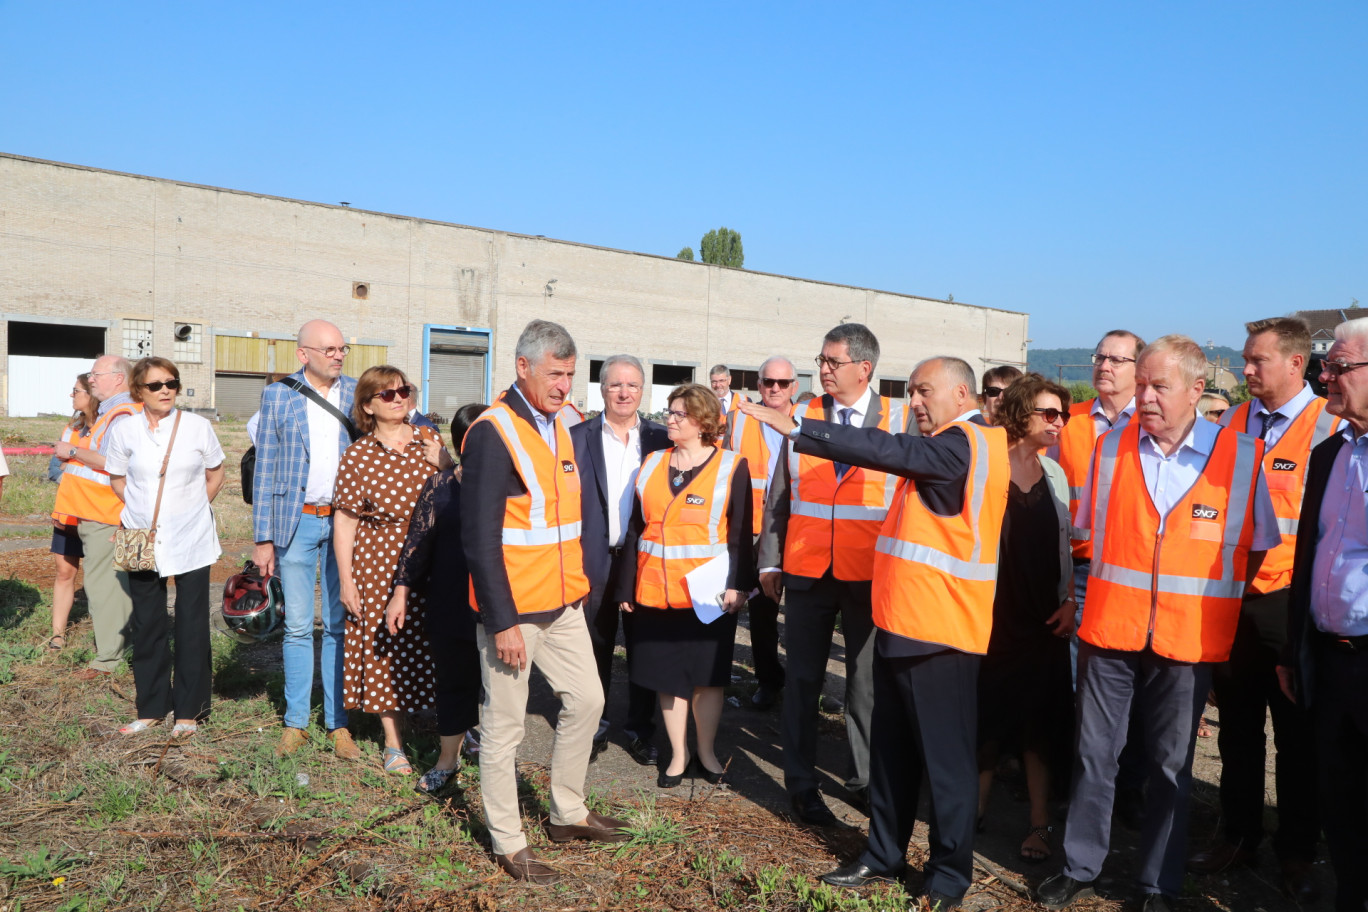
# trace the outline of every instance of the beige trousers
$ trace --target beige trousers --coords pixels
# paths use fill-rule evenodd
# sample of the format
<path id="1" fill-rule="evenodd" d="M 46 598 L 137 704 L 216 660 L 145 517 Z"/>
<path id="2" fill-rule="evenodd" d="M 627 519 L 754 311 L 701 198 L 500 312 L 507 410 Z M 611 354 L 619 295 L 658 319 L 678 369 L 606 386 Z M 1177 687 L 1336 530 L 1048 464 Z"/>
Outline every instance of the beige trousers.
<path id="1" fill-rule="evenodd" d="M 552 623 L 519 625 L 528 657 L 527 669 L 520 671 L 498 660 L 494 635 L 487 635 L 482 624 L 476 627 L 485 695 L 481 715 L 480 786 L 494 853 L 511 856 L 526 847 L 518 798 L 516 768 L 517 750 L 524 737 L 530 673 L 534 664 L 561 700 L 551 759 L 550 822 L 556 825 L 578 824 L 588 816 L 583 790 L 594 738 L 605 702 L 583 610 L 567 609 Z"/>
<path id="2" fill-rule="evenodd" d="M 114 552 L 113 535 L 117 526 L 82 520 L 77 527 L 84 553 L 83 561 L 84 583 L 96 644 L 97 655 L 89 667 L 102 671 L 113 672 L 123 657 L 132 607 L 127 573 L 116 569 L 113 562 Z"/>

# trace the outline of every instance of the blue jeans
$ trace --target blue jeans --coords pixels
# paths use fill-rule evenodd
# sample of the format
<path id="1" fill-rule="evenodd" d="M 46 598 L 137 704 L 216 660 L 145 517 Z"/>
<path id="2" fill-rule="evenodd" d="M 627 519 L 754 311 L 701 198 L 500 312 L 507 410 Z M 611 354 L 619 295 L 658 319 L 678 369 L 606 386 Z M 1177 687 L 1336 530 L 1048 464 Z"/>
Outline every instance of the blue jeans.
<path id="1" fill-rule="evenodd" d="M 286 709 L 283 724 L 288 727 L 303 729 L 308 726 L 313 682 L 313 632 L 315 612 L 315 582 L 319 583 L 322 599 L 323 637 L 321 657 L 324 721 L 327 730 L 347 727 L 347 719 L 343 701 L 343 647 L 345 611 L 341 602 L 337 563 L 332 548 L 332 520 L 306 513 L 301 515 L 294 537 L 286 548 L 276 547 L 277 574 L 283 586 L 286 606 L 283 651 Z"/>

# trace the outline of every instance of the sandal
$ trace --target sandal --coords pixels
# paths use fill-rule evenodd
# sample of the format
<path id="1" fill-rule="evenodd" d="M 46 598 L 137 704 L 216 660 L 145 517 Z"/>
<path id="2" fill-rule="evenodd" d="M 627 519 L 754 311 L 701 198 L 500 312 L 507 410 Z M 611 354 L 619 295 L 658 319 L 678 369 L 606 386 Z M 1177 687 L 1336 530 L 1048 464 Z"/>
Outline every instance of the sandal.
<path id="1" fill-rule="evenodd" d="M 1028 862 L 1037 863 L 1045 861 L 1052 856 L 1051 842 L 1052 826 L 1031 827 L 1020 849 L 1020 857 Z M 1036 839 L 1043 849 L 1031 844 Z"/>
<path id="2" fill-rule="evenodd" d="M 53 635 L 47 642 L 46 648 L 51 651 L 61 651 L 66 645 L 66 637 L 62 634 Z M 61 639 L 61 644 L 59 645 L 55 642 Z"/>
<path id="3" fill-rule="evenodd" d="M 415 791 L 427 797 L 435 797 L 446 788 L 457 771 L 457 768 L 447 769 L 433 768 L 423 775 L 415 785 Z"/>
<path id="4" fill-rule="evenodd" d="M 135 720 L 120 728 L 118 734 L 125 735 L 132 735 L 142 733 L 159 724 L 161 720 L 156 720 L 148 721 L 140 719 Z"/>
<path id="5" fill-rule="evenodd" d="M 194 735 L 197 731 L 197 723 L 181 723 L 177 722 L 172 729 L 171 736 L 173 740 L 179 740 L 188 738 Z"/>
<path id="6" fill-rule="evenodd" d="M 401 748 L 385 747 L 383 751 L 383 770 L 388 773 L 403 775 L 412 774 L 413 770 L 411 764 Z"/>

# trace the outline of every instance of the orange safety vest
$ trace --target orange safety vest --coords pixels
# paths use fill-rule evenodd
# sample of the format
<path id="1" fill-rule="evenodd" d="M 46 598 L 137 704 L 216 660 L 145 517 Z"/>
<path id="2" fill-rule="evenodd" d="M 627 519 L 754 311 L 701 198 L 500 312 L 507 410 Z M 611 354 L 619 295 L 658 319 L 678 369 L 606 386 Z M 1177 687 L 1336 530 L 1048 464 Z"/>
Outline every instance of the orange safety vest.
<path id="1" fill-rule="evenodd" d="M 89 448 L 90 428 L 86 428 L 83 433 L 77 433 L 69 427 L 64 427 L 60 438 L 62 442 L 68 442 L 77 448 Z M 55 523 L 63 526 L 74 525 L 79 522 L 79 517 L 54 509 L 50 516 Z M 62 463 L 62 477 L 58 483 L 57 501 L 62 500 L 61 487 L 67 476 L 68 469 L 80 466 L 72 460 L 67 460 Z"/>
<path id="2" fill-rule="evenodd" d="M 790 511 L 782 563 L 784 573 L 819 579 L 830 569 L 837 580 L 864 581 L 873 579 L 875 545 L 893 499 L 898 477 L 886 473 L 852 466 L 838 482 L 834 462 L 814 456 L 800 454 L 791 446 L 787 449 L 790 480 Z M 879 402 L 882 409 L 878 427 L 886 432 L 903 426 L 903 404 L 878 395 L 870 400 Z M 802 417 L 823 420 L 829 395 L 809 400 Z"/>
<path id="3" fill-rule="evenodd" d="M 120 525 L 123 502 L 113 493 L 109 473 L 84 465 L 73 459 L 65 464 L 54 507 L 53 519 L 59 515 L 115 526 Z M 81 447 L 85 449 L 98 450 L 115 418 L 141 412 L 142 404 L 130 402 L 118 405 L 98 417 Z"/>
<path id="4" fill-rule="evenodd" d="M 581 522 L 580 483 L 571 439 L 560 412 L 555 419 L 556 448 L 553 453 L 536 429 L 501 399 L 471 423 L 491 422 L 506 448 L 526 492 L 507 498 L 502 529 L 502 553 L 516 609 L 519 614 L 541 613 L 576 603 L 590 592 L 584 569 L 580 539 Z M 479 611 L 472 582 L 471 606 Z"/>
<path id="5" fill-rule="evenodd" d="M 1186 663 L 1224 661 L 1229 655 L 1239 617 L 1254 522 L 1254 499 L 1263 453 L 1262 441 L 1229 428 L 1220 429 L 1207 463 L 1197 481 L 1165 518 L 1164 531 L 1159 532 L 1161 519 L 1147 490 L 1139 455 L 1139 422 L 1134 422 L 1122 430 L 1105 433 L 1098 444 L 1093 477 L 1092 531 L 1095 547 L 1080 638 L 1099 648 L 1139 652 L 1148 646 L 1159 656 Z"/>
<path id="6" fill-rule="evenodd" d="M 1340 420 L 1326 411 L 1327 400 L 1317 396 L 1284 431 L 1272 448 L 1266 448 L 1263 461 L 1264 475 L 1282 536 L 1282 543 L 1267 553 L 1252 585 L 1253 589 L 1261 593 L 1269 593 L 1290 586 L 1298 521 L 1303 498 L 1311 450 L 1340 427 Z M 1226 413 L 1221 423 L 1242 431 L 1247 429 L 1253 400 L 1248 400 Z"/>
<path id="7" fill-rule="evenodd" d="M 560 418 L 564 421 L 567 428 L 572 427 L 584 421 L 584 415 L 572 402 L 566 401 L 558 413 Z"/>
<path id="8" fill-rule="evenodd" d="M 1060 432 L 1058 463 L 1064 471 L 1069 488 L 1069 513 L 1071 518 L 1077 515 L 1080 499 L 1086 480 L 1097 436 L 1095 424 L 1090 415 L 1096 398 L 1074 404 L 1069 408 L 1071 419 Z M 1093 552 L 1089 530 L 1072 527 L 1073 556 L 1081 561 L 1091 559 Z"/>
<path id="9" fill-rule="evenodd" d="M 649 454 L 638 473 L 636 487 L 645 525 L 638 543 L 636 601 L 642 605 L 658 608 L 692 608 L 692 601 L 684 576 L 715 557 L 727 554 L 729 529 L 727 510 L 732 479 L 743 458 L 728 450 L 719 450 L 683 489 L 673 494 L 669 481 L 669 459 L 674 447 Z"/>
<path id="10" fill-rule="evenodd" d="M 770 480 L 768 474 L 771 454 L 763 429 L 762 423 L 737 410 L 731 417 L 732 425 L 727 435 L 726 448 L 744 457 L 750 468 L 753 505 L 753 534 L 759 535 L 763 526 L 765 500 Z"/>
<path id="11" fill-rule="evenodd" d="M 963 509 L 955 516 L 940 516 L 926 508 L 912 479 L 899 479 L 895 504 L 884 523 L 877 542 L 872 589 L 873 621 L 878 628 L 914 640 L 948 646 L 964 653 L 985 654 L 990 640 L 1000 539 L 1010 480 L 1006 433 L 1003 428 L 982 426 L 968 421 L 953 421 L 932 433 L 932 437 L 953 426 L 963 429 L 971 444 L 971 460 L 965 487 Z"/>

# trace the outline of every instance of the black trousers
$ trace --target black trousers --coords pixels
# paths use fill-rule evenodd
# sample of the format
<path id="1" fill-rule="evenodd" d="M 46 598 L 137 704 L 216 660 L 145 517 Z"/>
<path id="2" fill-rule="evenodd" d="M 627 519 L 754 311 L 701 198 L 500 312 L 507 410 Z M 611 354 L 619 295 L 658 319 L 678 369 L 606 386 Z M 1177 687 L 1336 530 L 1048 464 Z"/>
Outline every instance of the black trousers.
<path id="1" fill-rule="evenodd" d="M 458 599 L 446 594 L 429 593 L 425 603 L 426 612 L 424 619 L 435 663 L 435 697 L 438 733 L 443 737 L 453 737 L 461 734 L 478 725 L 482 689 L 479 653 L 469 616 L 470 610 L 464 596 Z"/>
<path id="2" fill-rule="evenodd" d="M 773 689 L 783 688 L 785 682 L 785 673 L 778 656 L 779 639 L 778 626 L 779 604 L 760 591 L 747 602 L 748 623 L 756 678 L 761 685 Z"/>
<path id="3" fill-rule="evenodd" d="M 1275 784 L 1279 827 L 1272 843 L 1280 860 L 1312 862 L 1320 828 L 1316 804 L 1316 781 L 1312 726 L 1308 713 L 1287 699 L 1280 689 L 1275 670 L 1286 640 L 1288 589 L 1244 601 L 1230 658 L 1213 669 L 1213 684 L 1220 712 L 1219 749 L 1222 762 L 1220 797 L 1226 841 L 1253 849 L 1262 841 L 1265 790 L 1266 716 L 1271 712 L 1276 746 Z"/>
<path id="4" fill-rule="evenodd" d="M 606 600 L 601 592 L 592 592 L 586 603 L 586 618 L 598 672 L 604 695 L 605 714 L 612 680 L 613 651 L 616 643 L 620 618 L 625 646 L 629 653 L 633 647 L 632 632 L 632 615 L 620 612 L 617 603 Z M 629 682 L 627 717 L 623 729 L 629 736 L 650 742 L 655 732 L 655 712 L 658 705 L 658 697 L 654 691 Z"/>
<path id="5" fill-rule="evenodd" d="M 1316 637 L 1315 696 L 1311 710 L 1317 756 L 1320 813 L 1337 882 L 1335 912 L 1362 912 L 1368 902 L 1368 652 L 1346 652 L 1333 645 L 1329 637 L 1311 632 Z"/>
<path id="6" fill-rule="evenodd" d="M 981 660 L 980 656 L 951 651 L 927 656 L 887 658 L 876 652 L 873 659 L 874 697 L 871 755 L 869 846 L 860 861 L 876 871 L 891 872 L 902 868 L 915 821 L 923 772 L 930 786 L 929 857 L 924 869 L 925 889 L 960 899 L 971 885 L 978 791 L 976 756 L 977 710 L 977 680 Z"/>
<path id="7" fill-rule="evenodd" d="M 167 580 L 154 570 L 128 573 L 132 612 L 129 626 L 132 645 L 131 663 L 135 682 L 137 717 L 144 719 L 161 719 L 170 711 L 178 719 L 206 720 L 210 710 L 212 665 L 209 624 L 210 566 L 176 575 L 176 596 L 174 612 L 174 661 L 171 642 L 172 622 L 167 613 Z"/>

